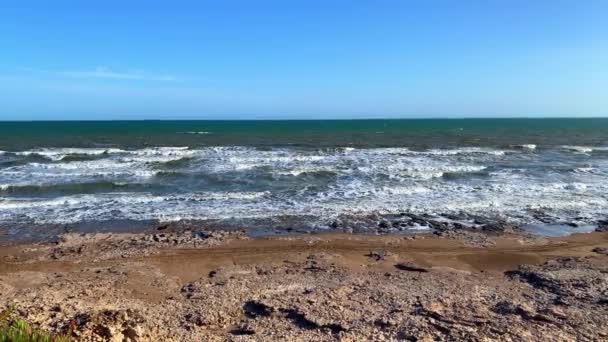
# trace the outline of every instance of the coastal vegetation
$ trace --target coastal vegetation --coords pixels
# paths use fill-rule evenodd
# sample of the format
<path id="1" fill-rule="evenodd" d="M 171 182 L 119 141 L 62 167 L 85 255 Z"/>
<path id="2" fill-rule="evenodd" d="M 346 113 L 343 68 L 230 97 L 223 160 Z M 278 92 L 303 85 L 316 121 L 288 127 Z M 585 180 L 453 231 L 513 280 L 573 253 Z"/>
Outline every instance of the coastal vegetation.
<path id="1" fill-rule="evenodd" d="M 71 323 L 66 334 L 57 335 L 34 328 L 25 321 L 14 317 L 13 308 L 10 307 L 0 312 L 0 342 L 66 342 L 70 341 L 69 334 L 70 336 L 73 329 Z"/>

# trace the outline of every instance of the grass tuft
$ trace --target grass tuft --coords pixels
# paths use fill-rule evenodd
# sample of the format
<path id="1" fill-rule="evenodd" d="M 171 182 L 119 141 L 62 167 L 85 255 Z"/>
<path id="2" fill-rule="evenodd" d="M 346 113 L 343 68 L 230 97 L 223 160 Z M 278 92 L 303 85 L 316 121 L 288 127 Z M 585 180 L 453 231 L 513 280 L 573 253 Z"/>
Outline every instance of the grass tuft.
<path id="1" fill-rule="evenodd" d="M 25 321 L 17 318 L 12 318 L 13 307 L 9 307 L 9 308 L 0 312 L 0 342 L 70 342 L 70 336 L 73 330 L 73 324 L 70 324 L 69 331 L 64 335 L 56 335 L 39 330 L 32 327 Z"/>

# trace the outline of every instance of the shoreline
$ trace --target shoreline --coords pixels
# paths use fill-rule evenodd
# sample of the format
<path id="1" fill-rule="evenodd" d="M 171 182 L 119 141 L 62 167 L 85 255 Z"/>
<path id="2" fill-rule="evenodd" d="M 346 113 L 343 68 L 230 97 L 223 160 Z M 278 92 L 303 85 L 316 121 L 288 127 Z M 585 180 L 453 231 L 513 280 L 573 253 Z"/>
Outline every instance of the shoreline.
<path id="1" fill-rule="evenodd" d="M 100 221 L 84 221 L 66 224 L 52 223 L 43 223 L 0 224 L 0 246 L 34 243 L 56 242 L 63 234 L 86 234 L 99 233 L 118 234 L 122 233 L 141 234 L 152 234 L 163 229 L 173 232 L 197 230 L 203 227 L 210 231 L 245 231 L 249 237 L 281 236 L 289 236 L 301 234 L 330 234 L 351 233 L 363 235 L 408 235 L 433 234 L 441 236 L 460 235 L 474 235 L 483 236 L 510 233 L 542 237 L 556 237 L 596 231 L 606 231 L 608 227 L 608 220 L 597 218 L 585 223 L 570 221 L 549 221 L 540 210 L 538 216 L 539 222 L 523 224 L 492 216 L 483 216 L 464 213 L 456 214 L 434 214 L 405 212 L 388 214 L 342 215 L 318 227 L 304 225 L 300 222 L 308 217 L 280 217 L 278 223 L 270 219 L 249 219 L 247 226 L 240 220 L 185 220 L 171 221 L 149 220 L 129 220 L 123 219 Z"/>
<path id="2" fill-rule="evenodd" d="M 469 235 L 382 235 L 335 233 L 250 237 L 242 231 L 174 230 L 165 228 L 153 233 L 122 233 L 64 234 L 59 241 L 0 247 L 0 310 L 13 303 L 19 317 L 46 330 L 58 333 L 74 320 L 77 338 L 84 341 L 223 340 L 245 341 L 294 340 L 345 341 L 367 339 L 385 340 L 482 339 L 509 340 L 514 338 L 567 340 L 574 339 L 600 339 L 608 337 L 606 306 L 608 302 L 608 232 L 573 234 L 566 237 L 541 237 L 515 232 L 474 233 L 474 239 Z"/>

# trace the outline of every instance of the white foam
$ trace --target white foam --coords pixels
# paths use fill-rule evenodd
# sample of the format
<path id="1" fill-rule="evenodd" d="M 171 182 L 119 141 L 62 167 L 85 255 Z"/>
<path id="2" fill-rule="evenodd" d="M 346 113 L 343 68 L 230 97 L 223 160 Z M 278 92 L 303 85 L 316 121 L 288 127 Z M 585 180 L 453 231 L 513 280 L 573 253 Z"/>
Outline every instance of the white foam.
<path id="1" fill-rule="evenodd" d="M 473 147 L 467 147 L 469 148 L 446 149 L 433 149 L 428 151 L 418 152 L 419 154 L 442 155 L 449 155 L 470 154 L 487 154 L 491 155 L 500 156 L 504 155 L 507 151 L 503 150 L 499 150 L 487 148 Z"/>
<path id="2" fill-rule="evenodd" d="M 522 144 L 520 145 L 514 145 L 515 148 L 518 148 L 528 150 L 536 150 L 537 146 L 538 145 L 532 144 Z"/>
<path id="3" fill-rule="evenodd" d="M 564 149 L 578 153 L 582 153 L 586 154 L 587 153 L 591 153 L 594 149 L 598 149 L 596 148 L 584 146 L 575 146 L 565 145 L 561 147 Z"/>
<path id="4" fill-rule="evenodd" d="M 408 230 L 423 231 L 429 230 L 432 228 L 426 225 L 420 225 L 416 223 L 412 226 L 408 226 Z"/>
<path id="5" fill-rule="evenodd" d="M 413 185 L 415 186 L 408 186 L 388 187 L 384 187 L 382 190 L 383 193 L 394 195 L 410 195 L 414 194 L 427 193 L 433 191 L 427 187 L 421 186 L 417 186 Z"/>
<path id="6" fill-rule="evenodd" d="M 592 167 L 576 167 L 574 171 L 579 173 L 583 173 L 587 174 L 596 172 L 599 169 Z"/>
<path id="7" fill-rule="evenodd" d="M 44 156 L 53 160 L 60 160 L 66 156 L 71 154 L 92 155 L 98 155 L 124 152 L 123 150 L 114 148 L 103 149 L 99 148 L 47 148 L 43 149 L 39 149 L 17 152 L 14 154 L 26 156 L 35 154 Z"/>
<path id="8" fill-rule="evenodd" d="M 193 199 L 212 200 L 250 200 L 257 199 L 261 198 L 270 194 L 267 190 L 262 192 L 202 192 L 194 193 L 192 197 Z"/>
<path id="9" fill-rule="evenodd" d="M 15 154 L 25 156 L 36 154 L 44 156 L 53 160 L 58 161 L 67 156 L 76 154 L 97 156 L 106 154 L 111 155 L 119 154 L 126 156 L 144 157 L 140 159 L 144 161 L 147 156 L 152 158 L 160 156 L 181 158 L 181 157 L 195 154 L 196 151 L 191 150 L 187 147 L 154 147 L 135 150 L 126 150 L 115 148 L 53 148 L 37 149 L 24 151 L 14 152 Z"/>
<path id="10" fill-rule="evenodd" d="M 107 180 L 118 183 L 148 182 L 153 185 L 163 181 L 154 177 L 163 167 L 155 163 L 190 158 L 190 162 L 177 165 L 177 174 L 210 175 L 225 180 L 226 185 L 217 185 L 218 191 L 205 191 L 193 183 L 193 189 L 174 188 L 174 192 L 163 196 L 141 192 L 66 196 L 48 199 L 0 197 L 0 222 L 26 218 L 36 222 L 75 222 L 80 220 L 121 219 L 179 219 L 262 218 L 289 215 L 308 215 L 322 222 L 341 214 L 391 213 L 405 211 L 435 213 L 456 213 L 463 211 L 485 215 L 495 214 L 523 221 L 534 220 L 528 210 L 541 209 L 557 217 L 596 217 L 608 214 L 608 163 L 596 157 L 581 165 L 578 156 L 567 153 L 559 153 L 560 160 L 551 159 L 546 172 L 540 173 L 525 165 L 548 162 L 541 151 L 533 153 L 506 153 L 510 151 L 485 148 L 465 148 L 442 150 L 412 151 L 406 148 L 361 149 L 351 148 L 309 150 L 283 149 L 261 150 L 245 147 L 214 147 L 194 149 L 183 147 L 160 147 L 128 150 L 84 149 L 49 149 L 44 152 L 59 159 L 52 163 L 31 163 L 0 169 L 0 190 L 16 185 L 57 184 Z M 76 154 L 108 154 L 94 160 L 62 162 L 59 155 Z M 299 175 L 316 172 L 333 172 L 335 177 L 310 178 L 306 177 L 272 178 L 278 175 Z M 466 177 L 466 173 L 478 172 L 491 169 L 487 177 Z M 463 173 L 458 179 L 441 178 L 447 173 Z M 248 185 L 255 185 L 255 191 L 248 191 Z M 258 175 L 263 181 L 257 185 Z"/>

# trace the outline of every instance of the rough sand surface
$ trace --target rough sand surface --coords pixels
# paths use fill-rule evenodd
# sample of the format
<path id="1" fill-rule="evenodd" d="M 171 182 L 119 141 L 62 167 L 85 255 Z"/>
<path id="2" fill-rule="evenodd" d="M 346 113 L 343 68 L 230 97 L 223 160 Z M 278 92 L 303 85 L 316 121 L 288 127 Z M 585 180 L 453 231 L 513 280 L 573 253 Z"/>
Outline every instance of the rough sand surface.
<path id="1" fill-rule="evenodd" d="M 14 305 L 16 314 L 45 329 L 61 332 L 73 321 L 77 326 L 74 336 L 83 341 L 371 341 L 394 340 L 429 341 L 435 340 L 506 341 L 608 341 L 608 233 L 577 234 L 564 238 L 535 238 L 515 234 L 486 236 L 481 246 L 471 245 L 470 240 L 457 237 L 337 234 L 318 234 L 248 239 L 243 232 L 188 231 L 151 234 L 112 234 L 66 235 L 58 243 L 0 247 L 0 306 Z"/>

